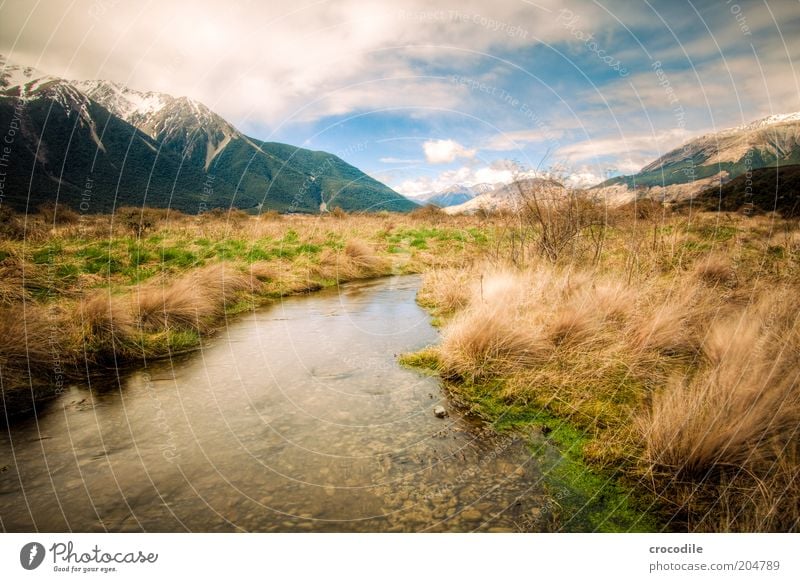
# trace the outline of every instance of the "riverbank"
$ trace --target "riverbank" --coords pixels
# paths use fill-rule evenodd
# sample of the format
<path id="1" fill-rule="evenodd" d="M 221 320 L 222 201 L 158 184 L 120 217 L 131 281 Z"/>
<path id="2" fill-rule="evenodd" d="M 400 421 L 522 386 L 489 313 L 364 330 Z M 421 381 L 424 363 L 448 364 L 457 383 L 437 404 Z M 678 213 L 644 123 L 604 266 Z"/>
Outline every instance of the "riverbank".
<path id="1" fill-rule="evenodd" d="M 257 218 L 238 213 L 209 213 L 200 217 L 150 209 L 123 209 L 113 216 L 37 215 L 26 217 L 6 216 L 0 248 L 0 364 L 5 414 L 11 416 L 30 410 L 35 402 L 59 394 L 71 380 L 196 349 L 203 339 L 227 324 L 230 317 L 290 295 L 310 292 L 354 280 L 421 271 L 433 267 L 465 265 L 482 252 L 489 239 L 475 218 L 451 218 L 432 213 L 413 216 L 395 214 L 353 215 L 338 213 L 322 217 L 266 215 Z"/>
<path id="2" fill-rule="evenodd" d="M 538 232 L 529 230 L 528 261 L 487 262 L 467 270 L 440 270 L 427 275 L 418 300 L 436 316 L 443 330 L 440 345 L 404 357 L 403 362 L 436 371 L 446 382 L 455 399 L 502 430 L 540 431 L 596 476 L 633 493 L 638 502 L 619 506 L 623 514 L 636 509 L 653 512 L 664 529 L 696 531 L 796 531 L 800 493 L 800 454 L 797 437 L 800 426 L 800 310 L 796 300 L 800 286 L 800 248 L 797 224 L 774 218 L 711 214 L 688 217 L 659 215 L 604 225 L 601 248 L 590 235 L 575 240 L 569 251 L 552 258 L 536 250 Z"/>

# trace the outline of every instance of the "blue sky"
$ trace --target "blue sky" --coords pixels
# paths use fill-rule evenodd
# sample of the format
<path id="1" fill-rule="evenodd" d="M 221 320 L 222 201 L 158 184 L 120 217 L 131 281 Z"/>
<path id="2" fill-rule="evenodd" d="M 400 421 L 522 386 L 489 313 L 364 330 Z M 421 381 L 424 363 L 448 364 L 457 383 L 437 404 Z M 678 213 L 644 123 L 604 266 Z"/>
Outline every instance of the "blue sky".
<path id="1" fill-rule="evenodd" d="M 413 195 L 459 183 L 498 182 L 537 165 L 554 166 L 588 184 L 617 173 L 630 173 L 689 138 L 770 115 L 800 110 L 800 80 L 795 62 L 800 56 L 800 4 L 796 0 L 688 2 L 557 2 L 517 0 L 441 0 L 273 2 L 204 0 L 193 3 L 145 2 L 131 5 L 113 0 L 81 0 L 43 6 L 9 0 L 1 8 L 2 51 L 11 58 L 69 78 L 107 78 L 140 88 L 199 98 L 251 136 L 333 152 L 404 193 Z"/>

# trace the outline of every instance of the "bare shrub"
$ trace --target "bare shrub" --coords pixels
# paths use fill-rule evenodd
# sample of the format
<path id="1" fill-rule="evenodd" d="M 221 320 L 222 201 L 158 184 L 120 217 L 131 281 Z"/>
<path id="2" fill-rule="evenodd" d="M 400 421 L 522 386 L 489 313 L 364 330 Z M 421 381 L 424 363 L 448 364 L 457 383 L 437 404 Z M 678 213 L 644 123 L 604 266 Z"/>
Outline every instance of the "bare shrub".
<path id="1" fill-rule="evenodd" d="M 598 257 L 604 235 L 605 221 L 603 211 L 581 191 L 567 188 L 557 181 L 550 179 L 529 179 L 515 181 L 514 186 L 518 195 L 519 209 L 518 215 L 520 227 L 517 233 L 524 245 L 526 241 L 533 241 L 539 254 L 554 263 L 566 252 L 574 252 L 579 238 L 584 234 L 588 234 L 593 241 Z"/>

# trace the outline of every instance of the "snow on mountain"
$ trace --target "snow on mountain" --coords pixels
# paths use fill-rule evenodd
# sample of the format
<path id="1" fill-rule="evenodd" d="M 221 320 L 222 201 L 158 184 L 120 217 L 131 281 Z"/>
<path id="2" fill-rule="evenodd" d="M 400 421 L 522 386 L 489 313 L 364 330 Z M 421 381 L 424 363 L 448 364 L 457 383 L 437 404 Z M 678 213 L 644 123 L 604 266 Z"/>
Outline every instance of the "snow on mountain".
<path id="1" fill-rule="evenodd" d="M 168 147 L 173 146 L 186 156 L 198 155 L 202 158 L 206 171 L 218 154 L 235 138 L 243 137 L 233 126 L 203 104 L 187 97 L 175 97 L 161 93 L 137 91 L 113 82 L 98 80 L 80 81 L 73 83 L 92 99 L 99 103 L 116 115 Z"/>
<path id="2" fill-rule="evenodd" d="M 13 98 L 27 102 L 39 99 L 50 99 L 62 107 L 69 118 L 74 114 L 78 115 L 78 122 L 82 125 L 89 127 L 92 139 L 101 150 L 105 151 L 105 147 L 100 139 L 96 124 L 88 109 L 90 102 L 86 95 L 77 88 L 69 81 L 43 73 L 32 67 L 18 65 L 8 62 L 4 56 L 0 54 L 0 96 Z"/>
<path id="3" fill-rule="evenodd" d="M 705 166 L 722 163 L 738 163 L 751 151 L 758 152 L 762 157 L 767 156 L 779 159 L 800 146 L 800 112 L 772 115 L 741 126 L 730 128 L 718 132 L 700 136 L 669 152 L 642 168 L 639 173 L 651 172 L 692 158 L 698 160 L 700 165 Z"/>

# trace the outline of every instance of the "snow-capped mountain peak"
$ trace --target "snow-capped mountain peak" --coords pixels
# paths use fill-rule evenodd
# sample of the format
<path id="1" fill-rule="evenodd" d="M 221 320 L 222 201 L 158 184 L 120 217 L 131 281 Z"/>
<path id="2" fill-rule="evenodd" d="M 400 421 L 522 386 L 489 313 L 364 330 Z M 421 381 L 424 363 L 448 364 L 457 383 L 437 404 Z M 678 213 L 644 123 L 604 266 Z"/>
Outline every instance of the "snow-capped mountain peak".
<path id="1" fill-rule="evenodd" d="M 114 82 L 99 80 L 74 82 L 75 86 L 114 114 L 168 147 L 174 146 L 188 156 L 198 153 L 203 156 L 206 170 L 218 154 L 233 138 L 242 137 L 240 133 L 230 124 L 203 104 L 187 97 L 174 97 L 163 93 L 138 91 Z"/>

